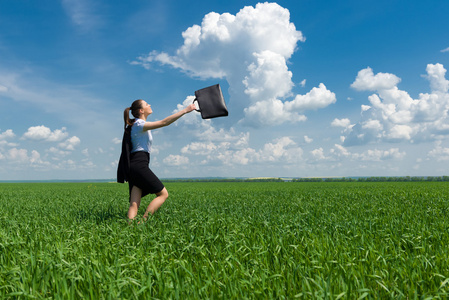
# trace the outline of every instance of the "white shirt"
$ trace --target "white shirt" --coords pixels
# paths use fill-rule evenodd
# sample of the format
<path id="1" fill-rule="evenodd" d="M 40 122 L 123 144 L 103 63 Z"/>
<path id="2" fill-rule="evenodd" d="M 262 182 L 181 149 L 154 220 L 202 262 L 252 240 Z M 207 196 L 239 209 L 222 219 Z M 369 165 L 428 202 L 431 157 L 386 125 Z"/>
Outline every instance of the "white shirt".
<path id="1" fill-rule="evenodd" d="M 136 119 L 131 129 L 131 136 L 132 148 L 131 153 L 139 151 L 144 151 L 150 153 L 151 151 L 152 142 L 153 140 L 152 135 L 150 130 L 146 131 L 143 131 L 143 127 L 145 123 L 145 121 L 141 119 Z"/>

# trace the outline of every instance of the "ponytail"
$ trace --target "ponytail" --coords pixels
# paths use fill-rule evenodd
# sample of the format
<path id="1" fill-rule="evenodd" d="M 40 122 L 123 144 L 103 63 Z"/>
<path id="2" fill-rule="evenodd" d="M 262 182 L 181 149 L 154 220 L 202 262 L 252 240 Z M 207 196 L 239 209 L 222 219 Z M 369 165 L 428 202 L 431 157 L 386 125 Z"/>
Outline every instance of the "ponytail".
<path id="1" fill-rule="evenodd" d="M 142 104 L 143 100 L 141 99 L 137 99 L 139 100 L 135 100 L 132 104 L 131 107 L 127 107 L 124 111 L 124 124 L 125 130 L 127 126 L 131 126 L 134 124 L 135 120 L 136 119 L 131 119 L 129 115 L 130 111 L 135 118 L 138 118 L 139 116 L 138 110 L 142 108 Z"/>
<path id="2" fill-rule="evenodd" d="M 125 130 L 127 126 L 132 126 L 135 120 L 136 119 L 130 119 L 129 114 L 131 107 L 129 107 L 124 110 L 124 124 Z"/>

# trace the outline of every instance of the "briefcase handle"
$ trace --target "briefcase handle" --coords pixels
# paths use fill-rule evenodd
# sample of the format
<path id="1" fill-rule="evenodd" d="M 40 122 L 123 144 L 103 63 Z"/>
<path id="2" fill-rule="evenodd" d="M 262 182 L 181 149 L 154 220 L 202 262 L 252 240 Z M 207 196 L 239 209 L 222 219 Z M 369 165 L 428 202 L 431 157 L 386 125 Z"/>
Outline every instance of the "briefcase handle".
<path id="1" fill-rule="evenodd" d="M 198 98 L 195 98 L 192 103 L 195 103 L 195 101 L 199 103 L 197 99 Z M 201 110 L 199 109 L 194 109 L 198 112 L 201 112 Z M 198 106 L 199 108 L 199 105 Z"/>

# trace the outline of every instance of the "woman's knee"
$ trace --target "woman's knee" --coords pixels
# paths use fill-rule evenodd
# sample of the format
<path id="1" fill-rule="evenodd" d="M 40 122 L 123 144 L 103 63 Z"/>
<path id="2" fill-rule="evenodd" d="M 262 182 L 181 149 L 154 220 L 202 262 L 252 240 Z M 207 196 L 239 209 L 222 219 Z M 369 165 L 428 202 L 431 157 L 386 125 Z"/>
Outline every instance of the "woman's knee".
<path id="1" fill-rule="evenodd" d="M 158 197 L 162 197 L 166 199 L 168 198 L 169 194 L 165 187 L 160 191 L 160 192 L 156 194 Z"/>

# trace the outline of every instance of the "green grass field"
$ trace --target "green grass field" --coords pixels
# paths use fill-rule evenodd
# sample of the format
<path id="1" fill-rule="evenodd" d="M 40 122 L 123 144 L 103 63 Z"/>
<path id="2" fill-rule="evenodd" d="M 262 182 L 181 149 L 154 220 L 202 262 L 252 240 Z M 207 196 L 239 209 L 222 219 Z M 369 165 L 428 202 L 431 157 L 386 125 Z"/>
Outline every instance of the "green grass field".
<path id="1" fill-rule="evenodd" d="M 144 224 L 127 225 L 126 215 L 128 206 L 127 185 L 112 183 L 52 183 L 0 184 L 0 299 L 86 298 L 91 299 L 205 299 L 326 298 L 330 299 L 449 298 L 449 182 L 360 183 L 166 183 L 171 196 L 160 210 Z M 148 197 L 143 199 L 140 217 L 149 201 Z"/>

